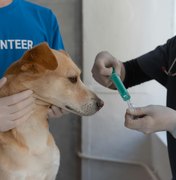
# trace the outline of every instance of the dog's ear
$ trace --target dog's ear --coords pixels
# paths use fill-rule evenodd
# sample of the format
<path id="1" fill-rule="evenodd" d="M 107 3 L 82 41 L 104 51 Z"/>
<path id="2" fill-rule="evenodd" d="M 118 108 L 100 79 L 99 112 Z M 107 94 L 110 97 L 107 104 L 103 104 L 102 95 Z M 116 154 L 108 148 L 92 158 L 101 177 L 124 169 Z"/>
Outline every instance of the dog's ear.
<path id="1" fill-rule="evenodd" d="M 58 64 L 56 58 L 49 47 L 47 43 L 42 43 L 40 44 L 25 52 L 25 53 L 22 58 L 10 66 L 11 67 L 7 70 L 6 74 L 17 74 L 21 72 L 25 72 L 27 71 L 34 72 L 34 73 L 43 71 L 47 69 L 50 70 L 54 70 L 57 68 Z"/>
<path id="2" fill-rule="evenodd" d="M 69 57 L 71 56 L 67 53 L 67 52 L 63 50 L 60 50 L 58 51 L 65 55 Z"/>

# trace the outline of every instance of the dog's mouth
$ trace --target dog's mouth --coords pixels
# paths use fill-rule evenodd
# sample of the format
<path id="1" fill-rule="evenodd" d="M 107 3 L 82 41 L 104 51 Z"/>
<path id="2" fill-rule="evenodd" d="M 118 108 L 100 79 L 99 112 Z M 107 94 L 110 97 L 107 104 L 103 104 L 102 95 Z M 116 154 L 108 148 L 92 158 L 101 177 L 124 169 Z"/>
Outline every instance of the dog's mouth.
<path id="1" fill-rule="evenodd" d="M 74 111 L 74 109 L 66 105 L 65 108 L 69 110 Z"/>
<path id="2" fill-rule="evenodd" d="M 69 105 L 65 105 L 65 109 L 75 114 L 82 116 L 87 116 L 92 115 L 98 111 L 103 107 L 104 103 L 102 100 L 98 99 L 97 101 L 92 101 L 89 103 L 87 103 L 83 105 L 79 108 L 73 108 L 73 107 Z"/>
<path id="3" fill-rule="evenodd" d="M 96 113 L 98 111 L 103 107 L 104 103 L 101 99 L 94 99 L 88 103 L 81 105 L 83 106 L 77 107 L 70 105 L 65 105 L 67 104 L 60 105 L 62 104 L 58 105 L 57 103 L 51 103 L 53 102 L 48 103 L 49 101 L 42 97 L 36 94 L 34 94 L 34 97 L 37 99 L 42 101 L 42 105 L 54 105 L 58 107 L 60 107 L 64 109 L 69 112 L 71 112 L 80 116 L 87 116 L 92 115 Z"/>
<path id="4" fill-rule="evenodd" d="M 86 113 L 84 112 L 82 112 L 72 108 L 72 107 L 66 105 L 65 107 L 66 109 L 67 110 L 75 114 L 82 116 L 86 115 Z"/>
<path id="5" fill-rule="evenodd" d="M 65 107 L 66 109 L 71 111 L 72 112 L 77 113 L 75 114 L 79 114 L 81 113 L 77 111 L 69 106 L 66 105 Z"/>

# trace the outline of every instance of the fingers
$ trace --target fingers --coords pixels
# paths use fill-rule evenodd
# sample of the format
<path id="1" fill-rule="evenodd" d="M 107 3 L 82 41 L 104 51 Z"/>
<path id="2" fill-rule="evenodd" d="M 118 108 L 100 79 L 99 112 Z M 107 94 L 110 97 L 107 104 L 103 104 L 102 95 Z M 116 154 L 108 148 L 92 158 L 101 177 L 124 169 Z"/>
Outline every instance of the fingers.
<path id="1" fill-rule="evenodd" d="M 112 68 L 108 68 L 104 67 L 104 65 L 102 63 L 98 64 L 99 63 L 95 64 L 94 65 L 92 69 L 92 76 L 95 80 L 101 84 L 106 87 L 108 87 L 110 83 L 112 83 L 109 77 L 110 77 L 110 76 L 112 72 Z"/>
<path id="2" fill-rule="evenodd" d="M 56 112 L 56 107 L 55 106 L 51 106 L 53 107 L 49 108 L 48 112 L 48 116 L 49 118 L 53 118 L 58 116 L 59 117 L 63 116 L 62 115 L 61 109 L 58 109 Z"/>
<path id="3" fill-rule="evenodd" d="M 141 130 L 143 125 L 143 123 L 141 119 L 142 118 L 135 118 L 135 116 L 127 113 L 125 115 L 125 124 L 124 125 L 128 128 L 137 130 Z"/>
<path id="4" fill-rule="evenodd" d="M 48 111 L 48 116 L 49 118 L 53 118 L 58 117 L 58 118 L 62 116 L 62 113 L 61 108 L 59 108 L 55 106 L 51 106 L 51 107 Z"/>
<path id="5" fill-rule="evenodd" d="M 143 133 L 147 134 L 151 133 L 150 122 L 152 121 L 150 121 L 148 116 L 146 115 L 145 108 L 137 108 L 133 109 L 129 108 L 131 109 L 128 108 L 125 115 L 125 124 L 124 122 L 125 127 L 139 131 L 143 132 Z"/>
<path id="6" fill-rule="evenodd" d="M 2 121 L 1 117 L 0 119 L 0 124 L 1 122 L 0 128 L 0 132 L 4 132 L 19 126 L 21 124 L 27 120 L 28 120 L 31 115 L 32 115 L 33 111 L 28 112 L 30 113 L 24 114 L 25 115 L 20 117 L 20 118 L 13 121 L 12 121 L 9 119 L 4 119 L 4 121 Z"/>
<path id="7" fill-rule="evenodd" d="M 30 113 L 31 112 L 33 112 L 34 106 L 34 104 L 32 103 L 22 109 L 14 113 L 9 114 L 7 117 L 9 120 L 14 121 L 15 121 Z"/>
<path id="8" fill-rule="evenodd" d="M 0 99 L 0 105 L 12 105 L 16 104 L 32 95 L 33 92 L 31 90 L 27 90 L 22 92 L 21 92 L 13 95 L 1 98 Z"/>
<path id="9" fill-rule="evenodd" d="M 10 130 L 10 129 L 15 127 L 20 124 L 20 123 L 25 121 L 29 118 L 33 111 L 35 105 L 34 100 L 34 99 L 32 96 L 32 91 L 28 90 L 27 91 L 21 92 L 17 94 L 15 94 L 11 96 L 0 98 L 0 131 L 5 131 Z"/>
<path id="10" fill-rule="evenodd" d="M 19 102 L 19 103 L 11 105 L 6 106 L 2 106 L 0 110 L 0 113 L 5 112 L 9 112 L 7 113 L 12 114 L 24 109 L 25 108 L 29 106 L 33 106 L 34 104 L 34 98 L 31 96 L 27 98 L 22 101 Z"/>
<path id="11" fill-rule="evenodd" d="M 120 67 L 119 61 L 116 60 L 111 54 L 106 51 L 101 51 L 103 52 L 98 53 L 95 59 L 95 62 L 92 69 L 92 75 L 95 80 L 102 85 L 106 87 L 111 87 L 112 85 L 112 83 L 109 77 L 111 76 L 112 72 L 112 67 L 113 67 L 118 71 L 116 72 L 120 72 L 121 65 Z"/>
<path id="12" fill-rule="evenodd" d="M 108 76 L 107 77 L 111 75 L 112 71 L 112 67 L 116 68 L 117 67 L 119 66 L 118 62 L 110 53 L 106 51 L 103 51 L 98 54 L 97 55 L 95 59 L 95 63 L 92 70 L 92 72 L 93 74 L 95 69 L 95 71 L 98 70 L 99 70 L 99 73 L 104 76 Z"/>
<path id="13" fill-rule="evenodd" d="M 147 111 L 148 107 L 146 106 L 147 107 L 139 108 L 135 108 L 134 110 L 130 109 L 127 109 L 125 116 L 125 124 L 124 122 L 125 127 L 139 131 L 144 133 L 145 134 L 149 134 L 158 131 L 158 127 L 154 127 L 156 126 L 156 124 L 153 118 L 149 115 Z"/>
<path id="14" fill-rule="evenodd" d="M 132 116 L 139 117 L 144 116 L 146 113 L 145 107 L 140 108 L 142 107 L 136 107 L 134 108 L 128 108 L 126 112 L 128 114 Z"/>
<path id="15" fill-rule="evenodd" d="M 69 112 L 61 108 L 57 107 L 53 105 L 53 107 L 52 105 L 48 112 L 48 117 L 51 118 L 59 118 L 63 116 L 63 115 L 68 113 Z"/>

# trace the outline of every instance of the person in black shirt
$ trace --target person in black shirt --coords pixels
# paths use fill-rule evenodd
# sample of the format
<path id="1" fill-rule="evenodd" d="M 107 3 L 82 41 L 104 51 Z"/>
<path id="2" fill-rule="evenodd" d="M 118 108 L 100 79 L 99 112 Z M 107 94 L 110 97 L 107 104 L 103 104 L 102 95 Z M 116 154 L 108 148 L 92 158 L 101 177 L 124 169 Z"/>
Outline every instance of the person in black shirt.
<path id="1" fill-rule="evenodd" d="M 106 87 L 113 89 L 115 88 L 110 79 L 110 76 L 112 72 L 112 67 L 114 67 L 117 73 L 118 73 L 126 88 L 140 84 L 154 79 L 162 85 L 167 89 L 167 106 L 153 105 L 142 107 L 138 107 L 133 110 L 128 108 L 125 115 L 125 126 L 128 128 L 140 131 L 147 134 L 159 131 L 167 131 L 168 150 L 173 179 L 176 180 L 176 36 L 167 41 L 164 45 L 160 45 L 153 50 L 137 58 L 128 61 L 123 63 L 115 58 L 109 52 L 103 51 L 97 54 L 92 70 L 92 75 L 97 82 Z"/>

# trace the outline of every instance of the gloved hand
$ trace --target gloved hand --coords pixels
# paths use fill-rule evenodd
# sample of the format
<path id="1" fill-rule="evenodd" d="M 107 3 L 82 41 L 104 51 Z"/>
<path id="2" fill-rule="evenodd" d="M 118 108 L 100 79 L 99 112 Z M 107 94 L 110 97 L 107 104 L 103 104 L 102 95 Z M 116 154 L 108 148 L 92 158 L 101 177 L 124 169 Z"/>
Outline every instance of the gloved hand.
<path id="1" fill-rule="evenodd" d="M 0 130 L 1 132 L 10 130 L 10 129 L 14 128 L 20 124 L 21 123 L 25 121 L 29 118 L 33 111 L 34 105 L 34 100 L 32 96 L 33 92 L 30 90 L 25 90 L 27 91 L 20 92 L 20 93 L 5 97 L 0 98 Z M 0 78 L 0 88 L 2 88 L 4 84 L 5 84 L 7 80 L 6 78 L 2 78 L 1 80 Z"/>
<path id="2" fill-rule="evenodd" d="M 114 67 L 116 71 L 119 75 L 122 80 L 123 81 L 125 77 L 125 69 L 121 61 L 115 59 L 109 52 L 103 51 L 99 53 L 98 53 L 95 59 L 95 61 L 92 70 L 92 75 L 95 80 L 102 85 L 110 88 L 115 89 L 115 87 L 109 77 L 111 76 L 112 72 L 112 67 Z"/>
<path id="3" fill-rule="evenodd" d="M 50 106 L 52 107 L 48 110 L 48 117 L 51 118 L 59 118 L 66 114 L 70 113 L 69 112 L 63 109 L 53 105 L 54 106 Z"/>
<path id="4" fill-rule="evenodd" d="M 169 131 L 176 139 L 176 132 L 175 134 L 176 128 L 176 111 L 170 108 L 164 106 L 156 105 L 149 105 L 149 106 L 132 109 L 127 109 L 125 116 L 125 126 L 128 128 L 143 132 L 143 133 L 148 134 L 159 131 Z"/>

